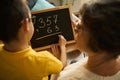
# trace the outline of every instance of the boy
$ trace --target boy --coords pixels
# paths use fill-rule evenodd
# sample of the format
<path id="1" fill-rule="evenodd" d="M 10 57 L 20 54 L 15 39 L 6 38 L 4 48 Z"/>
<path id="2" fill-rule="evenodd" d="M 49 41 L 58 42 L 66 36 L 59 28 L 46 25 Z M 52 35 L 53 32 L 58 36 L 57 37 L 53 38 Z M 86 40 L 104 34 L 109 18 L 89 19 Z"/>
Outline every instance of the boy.
<path id="1" fill-rule="evenodd" d="M 30 10 L 28 8 L 26 0 L 2 0 L 0 3 L 1 12 L 0 15 L 0 19 L 2 20 L 0 23 L 0 40 L 3 41 L 4 45 L 0 46 L 0 80 L 44 80 L 42 79 L 47 80 L 47 78 L 44 78 L 44 77 L 54 73 L 59 73 L 62 69 L 64 65 L 65 64 L 61 65 L 63 64 L 56 58 L 46 51 L 37 52 L 32 49 L 29 44 L 31 38 L 34 32 L 34 29 L 33 24 L 31 18 Z M 59 41 L 61 52 L 61 59 L 65 58 L 66 54 L 65 46 L 66 42 L 66 41 L 63 36 L 61 36 L 59 37 Z"/>

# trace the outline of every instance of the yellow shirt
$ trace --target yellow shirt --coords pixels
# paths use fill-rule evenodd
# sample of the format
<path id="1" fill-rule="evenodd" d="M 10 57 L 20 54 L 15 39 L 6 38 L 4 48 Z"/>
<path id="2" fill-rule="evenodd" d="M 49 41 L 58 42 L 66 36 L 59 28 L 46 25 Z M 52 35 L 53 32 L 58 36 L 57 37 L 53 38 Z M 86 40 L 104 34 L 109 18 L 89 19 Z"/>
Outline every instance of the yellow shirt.
<path id="1" fill-rule="evenodd" d="M 62 69 L 62 64 L 58 59 L 53 56 L 48 52 L 46 51 L 36 52 L 30 47 L 24 50 L 16 52 L 9 52 L 3 49 L 3 46 L 0 46 L 0 80 L 40 80 L 44 79 L 43 80 L 47 80 L 47 79 L 46 75 L 47 76 L 51 74 L 59 73 Z M 44 77 L 46 78 L 43 79 L 43 77 Z"/>

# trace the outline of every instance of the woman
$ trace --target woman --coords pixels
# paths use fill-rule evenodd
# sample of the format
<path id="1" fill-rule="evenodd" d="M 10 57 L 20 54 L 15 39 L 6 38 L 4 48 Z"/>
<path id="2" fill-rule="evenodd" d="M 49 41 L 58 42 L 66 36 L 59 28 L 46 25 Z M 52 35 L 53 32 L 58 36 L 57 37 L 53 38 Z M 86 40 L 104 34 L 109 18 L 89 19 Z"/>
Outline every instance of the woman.
<path id="1" fill-rule="evenodd" d="M 57 80 L 120 80 L 120 57 L 119 59 L 120 51 L 120 0 L 96 0 L 90 1 L 86 0 L 88 1 L 83 3 L 81 9 L 80 7 L 80 12 L 81 22 L 79 22 L 75 29 L 76 35 L 76 40 L 77 46 L 80 51 L 85 53 L 87 56 L 87 58 L 74 64 L 67 67 L 61 72 Z"/>

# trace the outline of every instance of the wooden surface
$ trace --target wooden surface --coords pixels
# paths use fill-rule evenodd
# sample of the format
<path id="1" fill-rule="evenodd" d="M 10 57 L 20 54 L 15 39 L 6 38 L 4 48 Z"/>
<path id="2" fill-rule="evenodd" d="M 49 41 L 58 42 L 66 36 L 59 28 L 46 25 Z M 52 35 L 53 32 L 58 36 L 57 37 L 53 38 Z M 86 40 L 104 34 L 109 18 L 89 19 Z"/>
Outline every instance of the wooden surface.
<path id="1" fill-rule="evenodd" d="M 76 47 L 76 43 L 74 42 L 75 43 L 67 44 L 66 47 L 66 53 L 68 53 L 72 51 L 78 49 Z M 50 52 L 51 52 L 51 48 L 47 48 L 45 49 L 35 49 L 35 51 L 40 52 L 38 51 L 46 50 Z"/>

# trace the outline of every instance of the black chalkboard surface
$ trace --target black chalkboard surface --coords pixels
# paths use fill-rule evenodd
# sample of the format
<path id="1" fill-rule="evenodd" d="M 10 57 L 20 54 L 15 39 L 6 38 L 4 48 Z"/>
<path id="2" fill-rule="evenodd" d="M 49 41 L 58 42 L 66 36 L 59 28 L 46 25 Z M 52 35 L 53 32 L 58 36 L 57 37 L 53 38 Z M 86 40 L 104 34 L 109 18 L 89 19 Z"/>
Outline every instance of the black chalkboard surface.
<path id="1" fill-rule="evenodd" d="M 68 42 L 69 43 L 75 42 L 74 41 L 74 35 L 72 27 L 71 19 L 70 8 L 67 6 L 63 6 L 61 7 L 53 8 L 44 10 L 36 11 L 32 12 L 32 18 L 34 26 L 34 34 L 31 40 L 31 44 L 33 48 L 44 48 L 42 47 L 46 48 L 50 47 L 51 44 L 55 44 L 58 43 L 58 35 L 62 34 L 66 39 Z"/>

